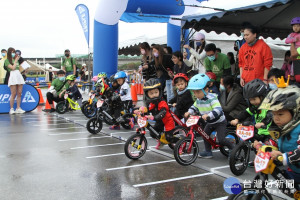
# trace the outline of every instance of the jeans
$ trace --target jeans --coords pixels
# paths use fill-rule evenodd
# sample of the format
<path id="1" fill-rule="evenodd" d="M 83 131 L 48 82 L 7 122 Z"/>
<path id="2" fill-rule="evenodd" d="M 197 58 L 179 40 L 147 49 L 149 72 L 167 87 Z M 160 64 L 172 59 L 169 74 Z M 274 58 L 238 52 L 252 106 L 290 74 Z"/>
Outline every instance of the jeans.
<path id="1" fill-rule="evenodd" d="M 73 71 L 69 71 L 68 73 L 67 71 L 65 76 L 67 77 L 69 75 L 73 75 Z"/>
<path id="2" fill-rule="evenodd" d="M 172 80 L 166 80 L 166 86 L 167 98 L 167 102 L 169 102 L 174 96 L 172 82 Z"/>

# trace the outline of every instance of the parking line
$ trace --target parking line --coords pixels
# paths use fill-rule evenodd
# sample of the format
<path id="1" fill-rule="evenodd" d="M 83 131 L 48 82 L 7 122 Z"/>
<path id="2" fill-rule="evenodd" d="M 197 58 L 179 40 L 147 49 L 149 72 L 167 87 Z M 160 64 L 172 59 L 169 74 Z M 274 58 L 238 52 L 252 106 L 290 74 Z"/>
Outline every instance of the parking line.
<path id="1" fill-rule="evenodd" d="M 59 142 L 70 141 L 82 140 L 97 139 L 106 138 L 111 136 L 100 136 L 102 137 L 97 137 L 83 138 L 72 139 L 58 140 Z"/>
<path id="2" fill-rule="evenodd" d="M 65 135 L 69 135 L 81 133 L 87 133 L 87 131 L 83 132 L 73 132 L 67 133 L 69 132 L 65 133 L 59 133 L 51 134 L 47 134 L 50 136 Z"/>
<path id="3" fill-rule="evenodd" d="M 80 127 L 68 127 L 62 128 L 48 129 L 39 129 L 42 130 L 49 131 L 53 131 L 61 129 L 67 129 L 80 128 L 84 128 L 86 127 L 82 127 L 78 125 Z M 76 125 L 78 124 L 73 124 Z"/>
<path id="4" fill-rule="evenodd" d="M 98 145 L 89 146 L 77 147 L 69 148 L 74 150 L 75 149 L 93 148 L 96 147 L 101 147 L 110 146 L 117 145 L 126 144 L 124 143 L 114 143 L 110 144 Z"/>
<path id="5" fill-rule="evenodd" d="M 96 158 L 106 157 L 119 155 L 123 155 L 126 153 L 116 153 L 114 154 L 110 154 L 102 155 L 94 156 L 86 157 L 87 159 Z"/>
<path id="6" fill-rule="evenodd" d="M 177 160 L 166 160 L 168 161 L 164 161 L 156 162 L 148 163 L 136 165 L 127 166 L 114 168 L 109 168 L 105 170 L 109 171 L 122 169 L 131 168 L 132 168 L 144 166 L 153 165 L 159 164 L 173 162 Z"/>
<path id="7" fill-rule="evenodd" d="M 37 125 L 31 125 L 34 126 L 47 126 L 54 125 L 58 126 L 56 125 L 67 124 L 75 124 L 71 122 L 68 123 L 64 123 L 50 124 L 45 124 L 39 125 L 41 124 Z"/>
<path id="8" fill-rule="evenodd" d="M 133 185 L 133 187 L 140 187 L 152 185 L 159 184 L 163 183 L 176 181 L 181 180 L 189 179 L 203 176 L 211 175 L 214 173 L 209 172 L 208 173 L 204 173 L 195 175 L 180 177 L 178 178 L 168 179 L 160 181 L 151 182 L 140 184 Z"/>

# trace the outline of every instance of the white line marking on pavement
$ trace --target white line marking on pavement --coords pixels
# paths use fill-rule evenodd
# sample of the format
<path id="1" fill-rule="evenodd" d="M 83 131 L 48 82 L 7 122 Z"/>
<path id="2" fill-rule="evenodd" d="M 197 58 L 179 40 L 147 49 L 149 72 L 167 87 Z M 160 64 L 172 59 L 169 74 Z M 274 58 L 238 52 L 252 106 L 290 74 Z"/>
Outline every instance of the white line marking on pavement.
<path id="1" fill-rule="evenodd" d="M 62 129 L 67 129 L 80 128 L 84 128 L 86 127 L 82 127 L 76 124 L 73 124 L 79 126 L 77 127 L 68 127 L 62 128 L 48 129 L 41 129 L 39 130 L 52 131 Z"/>
<path id="2" fill-rule="evenodd" d="M 84 140 L 95 139 L 108 138 L 109 137 L 110 139 L 110 136 L 100 136 L 102 137 L 97 137 L 83 138 L 72 139 L 58 140 L 60 142 L 69 141 Z"/>
<path id="3" fill-rule="evenodd" d="M 70 124 L 70 125 L 75 123 L 70 122 L 68 123 L 64 123 L 50 124 L 45 124 L 39 125 L 41 124 L 37 125 L 31 125 L 34 126 L 48 126 L 52 125 L 52 126 L 56 125 L 57 127 L 57 125 L 66 124 Z"/>
<path id="4" fill-rule="evenodd" d="M 131 168 L 144 166 L 153 165 L 165 163 L 177 161 L 175 160 L 166 160 L 168 161 L 164 161 L 156 162 L 148 163 L 136 165 L 127 166 L 114 168 L 109 168 L 105 170 L 109 171 L 122 169 Z"/>
<path id="5" fill-rule="evenodd" d="M 117 145 L 126 144 L 124 143 L 113 143 L 111 144 L 97 145 L 89 146 L 77 147 L 69 148 L 72 149 L 81 149 L 86 148 L 101 147 L 110 146 Z"/>
<path id="6" fill-rule="evenodd" d="M 112 156 L 123 155 L 126 153 L 116 153 L 114 154 L 110 154 L 102 155 L 94 156 L 86 157 L 87 159 L 96 158 L 107 157 Z"/>
<path id="7" fill-rule="evenodd" d="M 122 132 L 115 132 L 111 133 L 111 135 L 115 134 L 124 133 L 130 133 L 134 132 L 135 133 L 137 131 L 126 131 Z"/>
<path id="8" fill-rule="evenodd" d="M 227 200 L 228 198 L 228 196 L 226 196 L 222 197 L 213 199 L 210 200 Z"/>
<path id="9" fill-rule="evenodd" d="M 116 153 L 114 154 L 110 154 L 102 155 L 94 156 L 86 157 L 87 159 L 96 158 L 108 157 L 111 156 L 123 155 L 126 153 Z M 151 151 L 152 150 L 147 150 L 147 152 Z"/>
<path id="10" fill-rule="evenodd" d="M 47 134 L 50 136 L 65 135 L 69 135 L 81 133 L 89 133 L 86 131 L 84 132 L 71 132 L 67 133 L 69 132 L 63 133 L 59 133 L 51 134 Z"/>
<path id="11" fill-rule="evenodd" d="M 55 119 L 57 120 L 45 120 L 33 121 L 29 121 L 25 123 L 30 123 L 43 122 L 48 122 L 59 121 L 59 119 Z M 66 121 L 65 119 L 64 121 Z"/>
<path id="12" fill-rule="evenodd" d="M 163 180 L 161 181 L 150 182 L 146 183 L 133 185 L 133 187 L 140 187 L 152 185 L 164 183 L 168 182 L 172 182 L 175 181 L 188 179 L 193 178 L 204 176 L 211 175 L 214 173 L 209 172 L 208 173 L 204 173 L 195 175 L 188 176 L 176 178 Z"/>
<path id="13" fill-rule="evenodd" d="M 85 121 L 87 122 L 89 119 L 85 119 L 87 120 L 76 120 L 73 122 Z"/>

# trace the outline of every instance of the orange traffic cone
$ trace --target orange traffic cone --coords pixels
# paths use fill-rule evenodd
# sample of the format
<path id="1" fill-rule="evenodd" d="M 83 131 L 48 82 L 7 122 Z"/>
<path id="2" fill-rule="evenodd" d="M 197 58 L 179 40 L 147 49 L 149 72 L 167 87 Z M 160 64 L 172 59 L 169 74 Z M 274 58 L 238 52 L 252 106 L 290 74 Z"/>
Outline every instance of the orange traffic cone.
<path id="1" fill-rule="evenodd" d="M 143 95 L 144 94 L 143 89 L 143 84 L 139 84 L 141 85 L 140 88 L 140 94 Z"/>
<path id="2" fill-rule="evenodd" d="M 140 93 L 140 84 L 138 82 L 136 85 L 137 91 L 137 95 L 141 94 Z"/>
<path id="3" fill-rule="evenodd" d="M 51 107 L 47 99 L 46 102 L 45 109 L 42 111 L 50 111 L 51 109 Z"/>
<path id="4" fill-rule="evenodd" d="M 52 87 L 51 86 L 51 83 L 48 83 L 48 88 Z"/>
<path id="5" fill-rule="evenodd" d="M 37 88 L 37 90 L 39 94 L 39 100 L 40 98 L 39 103 L 39 105 L 44 105 L 45 103 L 43 98 L 42 93 L 40 88 Z"/>
<path id="6" fill-rule="evenodd" d="M 133 83 L 132 82 L 131 91 L 132 101 L 137 101 L 137 89 L 135 84 Z"/>

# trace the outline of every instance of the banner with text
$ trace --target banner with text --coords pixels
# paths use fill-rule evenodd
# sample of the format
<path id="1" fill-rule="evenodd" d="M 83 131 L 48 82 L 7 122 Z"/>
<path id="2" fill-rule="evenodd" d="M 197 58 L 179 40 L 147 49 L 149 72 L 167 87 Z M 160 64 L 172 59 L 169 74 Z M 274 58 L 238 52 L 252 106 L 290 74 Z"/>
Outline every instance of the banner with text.
<path id="1" fill-rule="evenodd" d="M 89 48 L 89 11 L 86 5 L 82 4 L 80 4 L 76 6 L 75 10 L 77 14 L 83 30 L 85 37 L 87 41 L 88 46 Z"/>

